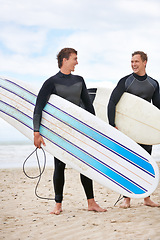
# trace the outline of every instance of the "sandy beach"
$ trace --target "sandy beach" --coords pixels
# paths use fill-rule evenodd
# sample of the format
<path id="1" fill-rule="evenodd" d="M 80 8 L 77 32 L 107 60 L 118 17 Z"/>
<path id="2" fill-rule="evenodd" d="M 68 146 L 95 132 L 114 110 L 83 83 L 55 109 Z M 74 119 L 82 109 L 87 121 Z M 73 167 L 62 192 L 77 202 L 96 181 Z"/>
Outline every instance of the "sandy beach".
<path id="1" fill-rule="evenodd" d="M 96 183 L 94 185 L 95 199 L 102 207 L 107 209 L 108 211 L 104 213 L 88 212 L 86 199 L 80 182 L 79 175 L 74 169 L 67 168 L 65 173 L 66 179 L 64 193 L 63 212 L 58 216 L 50 214 L 54 206 L 54 201 L 43 200 L 39 199 L 35 196 L 34 191 L 37 180 L 29 180 L 24 174 L 21 168 L 16 169 L 0 169 L 0 196 L 1 200 L 0 217 L 0 239 L 13 240 L 24 240 L 29 239 L 38 240 L 50 240 L 54 239 L 65 240 L 102 240 L 106 239 L 141 240 L 160 240 L 160 208 L 152 208 L 143 205 L 143 199 L 133 199 L 129 209 L 123 209 L 119 208 L 120 202 L 115 207 L 114 204 L 120 195 Z M 53 171 L 52 166 L 46 169 L 39 186 L 38 190 L 38 194 L 45 197 L 53 197 L 52 175 Z M 152 195 L 152 200 L 160 203 L 160 183 L 158 187 Z M 32 176 L 36 176 L 37 172 L 36 168 L 28 168 L 27 173 Z"/>

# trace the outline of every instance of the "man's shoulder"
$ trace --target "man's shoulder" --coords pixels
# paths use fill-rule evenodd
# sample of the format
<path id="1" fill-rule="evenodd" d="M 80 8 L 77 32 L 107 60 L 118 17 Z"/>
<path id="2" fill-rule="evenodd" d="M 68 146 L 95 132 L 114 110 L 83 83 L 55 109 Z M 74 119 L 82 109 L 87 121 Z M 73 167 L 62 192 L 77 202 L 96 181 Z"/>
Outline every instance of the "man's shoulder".
<path id="1" fill-rule="evenodd" d="M 155 79 L 149 76 L 147 77 L 149 78 L 153 81 L 157 83 L 159 82 Z"/>
<path id="2" fill-rule="evenodd" d="M 59 72 L 55 74 L 56 75 L 50 76 L 46 81 L 45 79 L 45 83 L 49 83 L 54 81 L 55 80 L 60 77 L 59 74 Z"/>
<path id="3" fill-rule="evenodd" d="M 159 85 L 158 81 L 153 78 L 149 76 L 148 75 L 148 80 L 156 89 L 157 85 L 158 87 Z"/>
<path id="4" fill-rule="evenodd" d="M 79 83 L 77 82 L 79 82 L 83 84 L 85 83 L 84 78 L 83 77 L 79 75 L 71 74 L 71 78 L 72 80 L 71 81 Z"/>
<path id="5" fill-rule="evenodd" d="M 82 76 L 78 75 L 72 74 L 73 77 L 79 79 L 84 80 Z"/>
<path id="6" fill-rule="evenodd" d="M 127 79 L 132 76 L 132 74 L 128 74 L 130 75 L 127 75 L 123 77 L 118 81 L 118 86 L 120 84 L 124 84 L 126 80 Z"/>
<path id="7" fill-rule="evenodd" d="M 61 73 L 59 72 L 55 73 L 57 74 L 51 76 L 51 77 L 48 78 L 48 80 L 53 80 L 58 78 L 61 77 Z"/>

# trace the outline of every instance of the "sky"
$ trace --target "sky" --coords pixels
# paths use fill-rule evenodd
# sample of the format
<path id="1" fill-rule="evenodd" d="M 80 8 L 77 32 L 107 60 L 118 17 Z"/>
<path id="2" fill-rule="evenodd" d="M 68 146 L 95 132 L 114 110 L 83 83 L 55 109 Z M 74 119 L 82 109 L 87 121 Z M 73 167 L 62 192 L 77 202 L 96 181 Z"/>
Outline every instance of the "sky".
<path id="1" fill-rule="evenodd" d="M 57 64 L 56 55 L 62 48 L 67 47 L 75 48 L 78 52 L 78 64 L 74 73 L 83 76 L 88 87 L 97 86 L 114 87 L 118 80 L 131 72 L 130 62 L 132 52 L 139 50 L 146 52 L 148 54 L 147 73 L 160 82 L 159 60 L 160 46 L 159 42 L 160 36 L 160 0 L 154 0 L 75 0 L 4 0 L 0 0 L 0 76 L 12 79 L 17 79 L 34 84 L 39 88 L 45 80 L 59 71 Z M 10 142 L 27 140 L 13 128 L 0 118 L 0 142 L 12 141 Z"/>

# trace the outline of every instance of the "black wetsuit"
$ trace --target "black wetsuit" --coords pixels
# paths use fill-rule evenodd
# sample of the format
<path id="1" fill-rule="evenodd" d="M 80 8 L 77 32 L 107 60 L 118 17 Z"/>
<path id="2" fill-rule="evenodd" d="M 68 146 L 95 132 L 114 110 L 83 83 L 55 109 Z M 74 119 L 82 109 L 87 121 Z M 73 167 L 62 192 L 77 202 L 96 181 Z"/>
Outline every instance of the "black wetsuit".
<path id="1" fill-rule="evenodd" d="M 115 127 L 115 108 L 123 93 L 126 92 L 133 94 L 153 103 L 153 105 L 154 105 L 160 109 L 160 102 L 159 85 L 157 81 L 150 77 L 146 74 L 144 76 L 140 76 L 134 73 L 131 74 L 121 79 L 118 83 L 116 87 L 113 91 L 110 98 L 108 106 L 108 114 L 109 124 Z M 140 144 L 147 152 L 151 154 L 152 149 L 152 145 L 148 145 Z"/>
<path id="2" fill-rule="evenodd" d="M 79 106 L 83 103 L 83 107 L 84 106 L 86 110 L 93 114 L 95 114 L 95 112 L 92 104 L 90 100 L 86 86 L 83 78 L 79 76 L 70 74 L 66 75 L 60 72 L 59 72 L 54 76 L 53 76 L 47 80 L 46 80 L 41 89 L 38 95 L 36 105 L 34 111 L 34 116 L 33 120 L 34 126 L 34 132 L 39 131 L 41 120 L 42 115 L 42 111 L 49 99 L 51 95 L 51 94 L 55 94 Z M 53 179 L 55 191 L 55 201 L 59 203 L 62 202 L 63 198 L 63 189 L 65 180 L 64 175 L 65 164 L 58 159 L 54 157 L 55 165 L 54 174 Z M 84 188 L 87 198 L 88 199 L 94 198 L 93 191 L 93 187 L 92 180 L 81 174 L 80 175 L 82 184 Z"/>

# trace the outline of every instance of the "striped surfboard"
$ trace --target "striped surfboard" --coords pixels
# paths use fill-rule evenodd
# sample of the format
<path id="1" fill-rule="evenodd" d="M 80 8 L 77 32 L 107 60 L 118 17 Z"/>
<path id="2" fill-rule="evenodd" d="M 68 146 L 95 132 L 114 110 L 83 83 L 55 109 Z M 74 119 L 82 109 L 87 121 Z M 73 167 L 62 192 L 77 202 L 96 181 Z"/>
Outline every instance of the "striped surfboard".
<path id="1" fill-rule="evenodd" d="M 149 196 L 157 187 L 159 180 L 159 172 L 157 164 L 148 153 L 132 140 L 116 129 L 110 126 L 102 120 L 79 107 L 53 94 L 43 111 L 40 132 L 44 139 L 46 144 L 45 149 L 54 156 L 63 161 L 79 172 L 87 176 L 101 184 L 119 193 L 132 198 L 143 198 Z M 33 141 L 33 112 L 36 101 L 36 90 L 24 82 L 0 78 L 0 117 L 8 122 Z"/>

